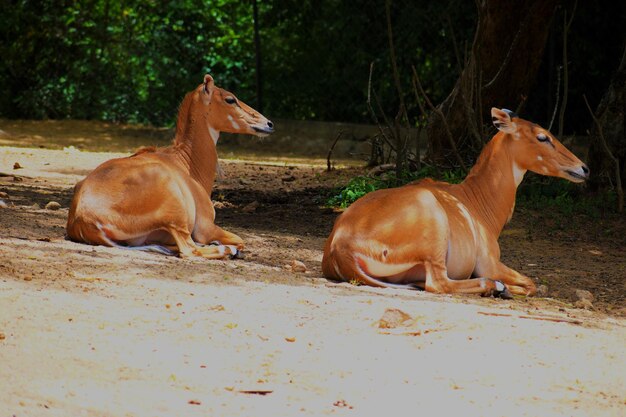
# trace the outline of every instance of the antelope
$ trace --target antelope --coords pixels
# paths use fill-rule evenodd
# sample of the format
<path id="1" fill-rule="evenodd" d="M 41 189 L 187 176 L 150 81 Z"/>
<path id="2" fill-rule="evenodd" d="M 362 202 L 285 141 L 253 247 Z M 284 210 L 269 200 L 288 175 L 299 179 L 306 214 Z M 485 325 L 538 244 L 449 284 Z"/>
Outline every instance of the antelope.
<path id="1" fill-rule="evenodd" d="M 171 146 L 163 148 L 143 148 L 131 156 L 109 160 L 100 165 L 75 186 L 67 223 L 67 235 L 71 240 L 89 244 L 155 251 L 182 257 L 197 256 L 214 259 L 237 255 L 244 247 L 243 240 L 238 236 L 222 229 L 215 224 L 215 211 L 210 198 L 215 179 L 218 161 L 216 147 L 220 132 L 240 133 L 265 136 L 273 132 L 273 123 L 229 92 L 216 86 L 212 77 L 206 74 L 202 84 L 187 94 L 181 103 L 177 120 L 175 137 Z"/>
<path id="2" fill-rule="evenodd" d="M 499 235 L 513 213 L 517 188 L 527 171 L 549 176 L 560 177 L 576 183 L 582 182 L 588 178 L 590 169 L 548 132 L 538 125 L 522 119 L 509 110 L 491 108 L 492 122 L 499 131 L 485 146 L 476 163 L 462 183 L 454 185 L 430 179 L 426 179 L 393 189 L 379 190 L 368 194 L 358 200 L 339 216 L 325 245 L 322 266 L 324 276 L 330 279 L 349 281 L 355 280 L 368 285 L 382 287 L 416 288 L 435 293 L 461 293 L 510 298 L 513 294 L 530 296 L 536 294 L 536 286 L 530 278 L 504 265 L 500 260 Z"/>

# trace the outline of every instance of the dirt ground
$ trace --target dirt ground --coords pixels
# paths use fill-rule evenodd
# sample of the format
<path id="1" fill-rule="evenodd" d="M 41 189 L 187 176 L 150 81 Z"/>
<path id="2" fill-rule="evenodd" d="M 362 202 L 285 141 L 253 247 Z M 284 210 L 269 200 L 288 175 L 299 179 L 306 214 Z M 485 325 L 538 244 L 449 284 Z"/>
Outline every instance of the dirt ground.
<path id="1" fill-rule="evenodd" d="M 263 161 L 253 158 L 222 161 L 224 176 L 214 190 L 219 225 L 242 236 L 247 244 L 244 260 L 207 261 L 78 244 L 64 240 L 65 222 L 74 184 L 101 162 L 147 144 L 159 143 L 167 132 L 146 128 L 122 127 L 90 122 L 0 122 L 0 201 L 0 283 L 0 416 L 124 416 L 379 415 L 450 414 L 459 411 L 468 416 L 623 416 L 626 412 L 626 225 L 622 218 L 606 214 L 597 220 L 578 215 L 565 219 L 546 211 L 519 209 L 500 239 L 504 262 L 545 286 L 545 297 L 506 301 L 463 296 L 439 296 L 421 292 L 376 289 L 329 282 L 320 275 L 321 249 L 338 213 L 322 205 L 329 192 L 363 170 L 353 167 L 326 172 L 321 160 L 290 159 Z M 285 267 L 295 260 L 305 263 L 308 272 L 293 272 Z M 593 300 L 581 302 L 576 290 L 590 290 Z M 406 313 L 397 323 L 388 318 L 394 308 Z M 60 204 L 58 209 L 45 208 L 52 201 Z"/>

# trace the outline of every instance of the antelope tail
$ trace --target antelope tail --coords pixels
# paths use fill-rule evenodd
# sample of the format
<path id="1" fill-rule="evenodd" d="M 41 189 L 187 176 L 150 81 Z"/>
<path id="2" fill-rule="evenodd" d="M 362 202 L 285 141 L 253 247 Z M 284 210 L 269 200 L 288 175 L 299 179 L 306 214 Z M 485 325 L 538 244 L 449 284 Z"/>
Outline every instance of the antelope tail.
<path id="1" fill-rule="evenodd" d="M 416 264 L 414 263 L 392 264 L 384 263 L 363 255 L 355 254 L 347 259 L 335 256 L 332 256 L 329 263 L 333 268 L 333 272 L 329 271 L 325 267 L 325 276 L 332 276 L 345 281 L 348 281 L 355 278 L 364 283 L 371 286 L 377 287 L 409 289 L 422 289 L 413 283 L 392 283 L 379 278 L 389 277 L 403 273 L 413 268 Z"/>

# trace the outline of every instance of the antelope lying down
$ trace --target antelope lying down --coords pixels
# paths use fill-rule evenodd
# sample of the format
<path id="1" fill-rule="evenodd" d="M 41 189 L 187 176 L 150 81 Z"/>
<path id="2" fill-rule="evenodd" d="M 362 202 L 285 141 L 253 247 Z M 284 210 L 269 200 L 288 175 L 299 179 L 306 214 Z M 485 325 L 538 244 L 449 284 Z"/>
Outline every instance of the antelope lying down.
<path id="1" fill-rule="evenodd" d="M 210 198 L 218 163 L 216 146 L 220 132 L 242 133 L 264 136 L 274 131 L 272 122 L 225 90 L 215 86 L 213 78 L 207 74 L 202 84 L 186 95 L 180 107 L 173 146 L 163 148 L 145 148 L 129 157 L 110 160 L 100 165 L 75 187 L 67 224 L 67 235 L 71 240 L 91 244 L 160 251 L 169 254 L 179 253 L 181 257 L 196 255 L 208 258 L 222 258 L 228 255 L 236 255 L 244 246 L 242 238 L 215 225 L 215 212 Z M 216 242 L 218 245 L 200 246 Z"/>
<path id="2" fill-rule="evenodd" d="M 528 170 L 539 174 L 560 177 L 579 183 L 588 178 L 589 169 L 544 128 L 519 118 L 510 111 L 492 108 L 491 112 L 494 125 L 499 131 L 484 148 L 476 164 L 462 183 L 457 185 L 427 179 L 398 188 L 373 192 L 359 199 L 338 218 L 325 246 L 322 266 L 324 275 L 328 278 L 348 281 L 355 279 L 372 286 L 393 287 L 415 287 L 438 293 L 475 293 L 510 298 L 511 294 L 532 295 L 537 291 L 532 280 L 501 263 L 498 238 L 504 226 L 510 219 L 514 209 L 516 190 Z"/>

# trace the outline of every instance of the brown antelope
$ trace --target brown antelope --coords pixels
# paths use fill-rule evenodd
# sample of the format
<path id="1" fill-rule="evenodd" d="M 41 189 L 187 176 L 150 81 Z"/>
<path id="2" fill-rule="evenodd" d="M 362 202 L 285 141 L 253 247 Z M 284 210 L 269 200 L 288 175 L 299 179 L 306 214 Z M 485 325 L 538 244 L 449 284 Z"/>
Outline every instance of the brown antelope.
<path id="1" fill-rule="evenodd" d="M 225 90 L 216 86 L 212 77 L 207 74 L 203 83 L 186 95 L 180 106 L 173 145 L 165 148 L 145 148 L 128 157 L 113 159 L 102 164 L 76 185 L 67 223 L 67 235 L 71 240 L 92 244 L 158 251 L 170 254 L 178 253 L 182 258 L 194 255 L 208 258 L 222 258 L 228 255 L 235 256 L 245 245 L 240 237 L 215 225 L 215 211 L 210 198 L 216 174 L 218 160 L 216 146 L 220 131 L 264 136 L 274 131 L 272 122 Z M 211 243 L 219 243 L 211 246 L 203 246 Z"/>
<path id="2" fill-rule="evenodd" d="M 427 179 L 394 189 L 381 190 L 368 194 L 357 201 L 338 217 L 325 246 L 322 267 L 324 275 L 328 278 L 348 281 L 357 280 L 368 285 L 386 287 L 414 287 L 437 293 L 473 293 L 511 298 L 511 294 L 534 295 L 537 288 L 531 279 L 504 265 L 500 260 L 499 236 L 504 226 L 510 219 L 514 210 L 516 190 L 528 170 L 539 174 L 564 178 L 574 182 L 581 182 L 588 178 L 589 169 L 552 135 L 540 126 L 519 118 L 510 111 L 492 108 L 491 112 L 494 125 L 499 131 L 484 148 L 476 164 L 462 183 L 457 185 Z"/>

